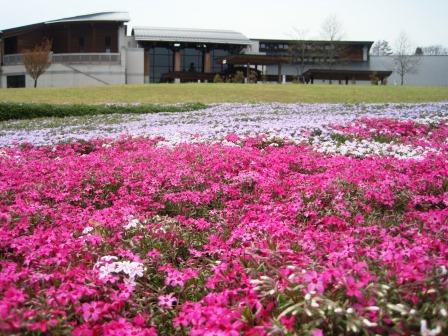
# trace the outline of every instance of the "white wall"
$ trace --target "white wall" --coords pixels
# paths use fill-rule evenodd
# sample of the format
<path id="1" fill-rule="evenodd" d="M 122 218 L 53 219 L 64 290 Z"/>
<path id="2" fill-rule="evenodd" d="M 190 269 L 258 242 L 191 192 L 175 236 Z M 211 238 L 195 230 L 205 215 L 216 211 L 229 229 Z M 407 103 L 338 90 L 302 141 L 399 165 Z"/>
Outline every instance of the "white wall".
<path id="1" fill-rule="evenodd" d="M 144 84 L 144 48 L 129 48 L 125 50 L 126 54 L 126 58 L 125 62 L 126 66 L 126 84 Z"/>
<path id="2" fill-rule="evenodd" d="M 448 56 L 423 56 L 420 63 L 417 68 L 415 73 L 410 73 L 405 76 L 405 85 L 424 86 L 448 86 Z M 333 68 L 344 69 L 344 68 L 348 69 L 352 68 L 362 70 L 381 71 L 379 70 L 393 71 L 392 75 L 388 78 L 388 85 L 400 85 L 400 80 L 399 76 L 395 71 L 395 66 L 393 56 L 370 56 L 370 61 L 357 64 L 347 65 L 337 65 Z M 282 67 L 282 74 L 297 76 L 297 65 L 285 64 Z M 272 66 L 267 66 L 265 73 L 269 75 L 277 75 L 277 65 Z M 310 68 L 325 68 L 325 65 L 305 65 L 305 71 Z M 357 81 L 357 84 L 366 84 L 371 85 L 370 81 Z M 321 81 L 315 81 L 315 83 L 321 83 Z"/>
<path id="3" fill-rule="evenodd" d="M 38 80 L 38 87 L 60 87 L 83 86 L 95 86 L 121 84 L 125 84 L 125 74 L 124 67 L 119 64 L 80 65 L 80 64 L 67 65 L 59 64 L 52 64 L 49 68 Z M 5 88 L 7 84 L 6 76 L 11 75 L 20 75 L 27 74 L 23 65 L 16 65 L 14 66 L 6 66 L 2 67 L 2 76 L 1 85 Z M 33 79 L 28 75 L 26 75 L 26 87 L 33 87 L 34 83 Z"/>
<path id="4" fill-rule="evenodd" d="M 404 80 L 406 85 L 425 86 L 448 86 L 448 56 L 422 56 L 420 63 L 417 67 L 415 73 L 411 73 L 406 75 Z M 380 68 L 384 68 L 393 71 L 395 67 L 393 56 L 371 56 L 370 59 L 371 67 L 375 69 Z M 389 85 L 400 85 L 400 76 L 394 71 L 387 81 Z"/>

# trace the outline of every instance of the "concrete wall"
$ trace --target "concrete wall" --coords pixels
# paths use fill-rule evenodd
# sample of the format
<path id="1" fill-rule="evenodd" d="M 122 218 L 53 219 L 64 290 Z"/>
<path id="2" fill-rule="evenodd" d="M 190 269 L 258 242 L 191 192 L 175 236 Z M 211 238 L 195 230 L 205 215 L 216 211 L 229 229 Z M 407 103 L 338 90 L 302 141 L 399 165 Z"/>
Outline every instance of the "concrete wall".
<path id="1" fill-rule="evenodd" d="M 144 48 L 129 48 L 125 50 L 126 54 L 126 84 L 144 84 Z"/>
<path id="2" fill-rule="evenodd" d="M 422 56 L 416 72 L 405 76 L 405 85 L 424 86 L 448 86 L 448 56 Z M 394 56 L 370 56 L 370 62 L 362 62 L 351 65 L 335 65 L 334 68 L 341 69 L 346 69 L 373 70 L 371 71 L 386 70 L 393 71 L 392 75 L 388 78 L 388 85 L 400 85 L 400 77 L 395 71 Z M 282 74 L 297 76 L 297 66 L 288 64 L 282 65 Z M 268 75 L 277 75 L 277 65 L 273 66 L 267 66 L 265 73 Z M 305 65 L 305 71 L 310 68 L 325 68 L 325 65 Z M 370 81 L 358 81 L 357 84 L 366 84 L 370 85 Z M 325 83 L 322 81 L 315 81 L 315 83 Z"/>
<path id="3" fill-rule="evenodd" d="M 405 76 L 405 85 L 426 86 L 448 86 L 448 56 L 422 56 L 416 72 Z M 370 56 L 370 63 L 372 68 L 377 69 L 381 68 L 394 71 L 395 67 L 393 56 Z M 395 72 L 389 77 L 388 81 L 389 85 L 400 85 L 400 76 Z"/>
<path id="4" fill-rule="evenodd" d="M 105 65 L 80 65 L 52 64 L 48 70 L 38 79 L 38 87 L 61 87 L 106 85 L 121 84 L 125 83 L 125 68 L 119 64 Z M 16 65 L 14 66 L 6 66 L 2 67 L 2 77 L 1 84 L 3 88 L 6 88 L 8 75 L 20 75 L 27 74 L 23 65 Z M 33 79 L 28 75 L 26 75 L 26 87 L 33 87 L 34 83 Z"/>

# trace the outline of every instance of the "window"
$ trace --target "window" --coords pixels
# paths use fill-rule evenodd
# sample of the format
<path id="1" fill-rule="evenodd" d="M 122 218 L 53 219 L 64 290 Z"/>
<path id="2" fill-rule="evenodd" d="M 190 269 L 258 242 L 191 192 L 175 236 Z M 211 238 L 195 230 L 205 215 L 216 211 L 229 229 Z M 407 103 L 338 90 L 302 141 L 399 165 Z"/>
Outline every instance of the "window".
<path id="1" fill-rule="evenodd" d="M 7 88 L 25 88 L 25 75 L 13 75 L 11 76 L 7 76 Z"/>
<path id="2" fill-rule="evenodd" d="M 85 52 L 85 41 L 84 37 L 79 37 L 78 41 L 79 45 L 79 52 Z"/>
<path id="3" fill-rule="evenodd" d="M 203 51 L 199 49 L 193 48 L 186 48 L 181 50 L 181 55 L 183 71 L 194 72 L 203 72 Z"/>
<path id="4" fill-rule="evenodd" d="M 111 36 L 106 36 L 105 39 L 105 48 L 107 53 L 110 53 L 111 51 Z"/>
<path id="5" fill-rule="evenodd" d="M 212 63 L 211 72 L 216 73 L 220 73 L 226 71 L 228 66 L 226 64 L 222 64 L 222 59 L 226 57 L 231 53 L 227 50 L 221 49 L 212 49 L 211 52 Z"/>
<path id="6" fill-rule="evenodd" d="M 5 54 L 16 54 L 18 53 L 18 49 L 17 45 L 18 45 L 16 36 L 12 37 L 6 38 L 4 40 L 4 50 Z"/>
<path id="7" fill-rule="evenodd" d="M 154 47 L 149 50 L 149 64 L 150 82 L 155 83 L 160 82 L 162 77 L 164 73 L 172 72 L 174 68 L 174 53 L 171 49 L 163 47 Z"/>

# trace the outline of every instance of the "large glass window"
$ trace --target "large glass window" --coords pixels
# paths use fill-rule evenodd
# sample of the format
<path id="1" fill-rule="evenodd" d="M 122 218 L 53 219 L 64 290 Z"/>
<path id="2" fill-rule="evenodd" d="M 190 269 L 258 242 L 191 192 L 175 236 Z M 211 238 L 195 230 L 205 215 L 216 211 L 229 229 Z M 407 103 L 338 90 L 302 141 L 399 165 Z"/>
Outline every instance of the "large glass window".
<path id="1" fill-rule="evenodd" d="M 26 84 L 25 75 L 14 75 L 10 76 L 7 76 L 7 88 L 25 88 Z"/>
<path id="2" fill-rule="evenodd" d="M 163 74 L 173 71 L 174 67 L 174 53 L 172 49 L 161 47 L 154 47 L 149 50 L 149 55 L 150 77 L 150 82 L 156 83 L 160 82 Z"/>
<path id="3" fill-rule="evenodd" d="M 227 65 L 222 63 L 223 58 L 227 57 L 231 53 L 227 50 L 221 49 L 212 49 L 211 52 L 212 63 L 211 72 L 216 73 L 220 73 L 227 70 Z"/>
<path id="4" fill-rule="evenodd" d="M 203 72 L 203 51 L 199 49 L 193 48 L 186 48 L 181 50 L 182 65 L 183 71 L 194 72 Z"/>

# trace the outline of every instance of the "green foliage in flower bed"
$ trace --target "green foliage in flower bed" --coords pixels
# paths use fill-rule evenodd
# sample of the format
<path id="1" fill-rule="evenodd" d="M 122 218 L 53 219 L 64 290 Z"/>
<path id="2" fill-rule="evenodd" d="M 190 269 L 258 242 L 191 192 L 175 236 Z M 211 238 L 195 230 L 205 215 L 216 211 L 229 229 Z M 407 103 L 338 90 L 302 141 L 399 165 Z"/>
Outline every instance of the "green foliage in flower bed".
<path id="1" fill-rule="evenodd" d="M 115 85 L 94 87 L 18 89 L 0 89 L 0 102 L 14 102 L 68 104 L 140 103 L 145 104 L 170 104 L 200 102 L 205 104 L 234 102 L 247 103 L 275 102 L 290 103 L 407 103 L 448 101 L 448 87 L 382 86 L 358 85 L 307 85 L 251 84 L 244 85 L 228 83 L 214 83 L 204 84 L 191 83 L 189 84 L 156 84 L 134 85 Z"/>
<path id="2" fill-rule="evenodd" d="M 125 114 L 138 114 L 164 112 L 181 112 L 192 111 L 202 109 L 208 106 L 201 103 L 189 103 L 177 105 L 165 105 L 153 104 L 131 105 L 124 104 L 110 105 L 101 105 L 71 104 L 64 105 L 50 104 L 20 103 L 14 103 L 0 102 L 0 121 L 19 119 L 28 119 L 44 117 L 62 117 L 75 116 L 100 115 L 116 113 Z"/>

